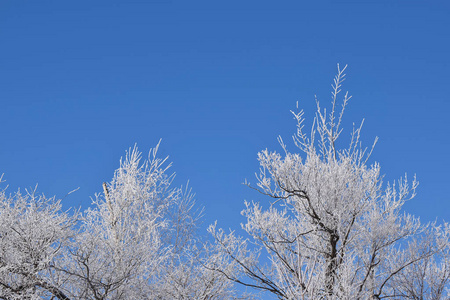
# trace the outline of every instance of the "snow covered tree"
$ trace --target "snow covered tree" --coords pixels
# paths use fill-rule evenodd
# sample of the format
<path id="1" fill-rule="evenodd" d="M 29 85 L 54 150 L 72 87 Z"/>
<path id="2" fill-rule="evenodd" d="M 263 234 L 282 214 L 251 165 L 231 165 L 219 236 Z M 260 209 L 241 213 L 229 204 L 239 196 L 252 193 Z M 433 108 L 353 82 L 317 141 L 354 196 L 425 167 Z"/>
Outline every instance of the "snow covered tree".
<path id="1" fill-rule="evenodd" d="M 235 296 L 231 283 L 223 275 L 205 267 L 210 265 L 225 267 L 226 259 L 204 247 L 197 233 L 199 219 L 203 212 L 196 208 L 194 197 L 189 188 L 172 187 L 174 174 L 168 176 L 167 171 L 171 165 L 156 156 L 159 145 L 150 152 L 149 158 L 141 164 L 141 154 L 136 147 L 130 150 L 116 171 L 111 183 L 103 183 L 103 193 L 97 194 L 93 200 L 93 205 L 82 213 L 70 213 L 61 211 L 60 201 L 35 195 L 35 191 L 23 195 L 19 192 L 12 196 L 7 196 L 4 190 L 0 192 L 0 299 L 56 299 L 65 300 L 174 299 L 231 299 Z"/>
<path id="2" fill-rule="evenodd" d="M 252 298 L 233 289 L 233 284 L 238 283 L 272 295 L 280 299 L 450 299 L 450 224 L 422 224 L 419 219 L 402 211 L 404 203 L 415 196 L 417 181 L 404 178 L 393 184 L 383 184 L 379 163 L 370 163 L 373 146 L 368 150 L 360 145 L 361 126 L 353 129 L 348 146 L 341 149 L 342 118 L 350 96 L 345 92 L 340 110 L 338 102 L 345 71 L 338 66 L 338 73 L 334 80 L 331 107 L 328 112 L 322 109 L 317 100 L 317 111 L 310 133 L 305 133 L 303 112 L 293 113 L 297 123 L 297 134 L 293 137 L 298 153 L 291 153 L 283 141 L 279 139 L 283 154 L 266 150 L 257 154 L 261 167 L 254 188 L 271 200 L 267 205 L 256 202 L 246 202 L 242 213 L 248 220 L 242 226 L 248 237 L 238 236 L 234 231 L 227 233 L 213 224 L 208 229 L 214 238 L 214 243 L 203 243 L 196 230 L 203 211 L 196 208 L 194 196 L 188 187 L 173 187 L 174 174 L 167 174 L 171 163 L 157 157 L 158 144 L 144 161 L 136 147 L 130 149 L 109 183 L 103 183 L 102 192 L 94 197 L 92 206 L 82 213 L 62 211 L 60 200 L 36 195 L 36 191 L 7 195 L 5 190 L 0 190 L 0 299 L 118 300 L 123 299 L 190 299 L 194 300 Z"/>
<path id="3" fill-rule="evenodd" d="M 293 114 L 297 122 L 297 130 L 294 140 L 298 153 L 290 153 L 282 138 L 278 138 L 284 154 L 264 150 L 259 153 L 260 170 L 257 176 L 257 186 L 250 186 L 272 199 L 266 208 L 258 202 L 247 203 L 242 213 L 248 221 L 241 226 L 249 237 L 239 237 L 234 231 L 227 233 L 212 224 L 209 229 L 222 253 L 228 256 L 229 261 L 238 265 L 240 270 L 238 275 L 230 273 L 225 269 L 214 269 L 237 283 L 271 293 L 280 299 L 449 299 L 449 225 L 421 224 L 418 218 L 401 211 L 402 207 L 406 201 L 413 198 L 418 184 L 416 180 L 401 179 L 395 184 L 383 185 L 379 163 L 368 164 L 374 144 L 369 150 L 361 146 L 360 137 L 362 125 L 353 129 L 348 147 L 339 148 L 343 115 L 351 96 L 344 93 L 340 110 L 338 101 L 345 76 L 345 68 L 340 69 L 338 64 L 338 71 L 332 86 L 331 110 L 323 110 L 317 100 L 317 112 L 309 135 L 304 129 L 303 111 Z"/>
<path id="4" fill-rule="evenodd" d="M 222 275 L 202 267 L 214 257 L 206 256 L 196 232 L 201 212 L 196 209 L 193 195 L 188 188 L 171 187 L 174 175 L 168 175 L 167 171 L 171 164 L 157 157 L 159 143 L 150 153 L 148 160 L 141 163 L 141 154 L 136 147 L 130 150 L 116 171 L 111 182 L 103 185 L 103 193 L 96 195 L 92 206 L 82 216 L 80 229 L 59 265 L 58 271 L 66 281 L 63 291 L 73 299 L 228 299 L 232 298 L 231 283 Z"/>
<path id="5" fill-rule="evenodd" d="M 0 299 L 41 299 L 53 296 L 64 300 L 68 299 L 61 288 L 64 284 L 54 272 L 53 265 L 68 244 L 74 233 L 73 228 L 77 214 L 70 215 L 66 212 L 61 211 L 60 201 L 37 194 L 35 190 L 23 194 L 19 191 L 10 197 L 4 189 L 0 193 Z"/>

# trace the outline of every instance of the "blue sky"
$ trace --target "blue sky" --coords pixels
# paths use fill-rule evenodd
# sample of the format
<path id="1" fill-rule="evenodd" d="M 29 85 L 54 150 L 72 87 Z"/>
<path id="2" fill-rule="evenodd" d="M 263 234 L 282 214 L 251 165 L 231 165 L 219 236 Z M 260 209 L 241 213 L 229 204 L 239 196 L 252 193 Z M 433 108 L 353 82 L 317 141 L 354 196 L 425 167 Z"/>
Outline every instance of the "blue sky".
<path id="1" fill-rule="evenodd" d="M 380 162 L 386 181 L 398 178 L 406 172 L 420 181 L 417 198 L 406 205 L 406 210 L 420 216 L 424 221 L 450 219 L 449 175 L 450 165 L 449 73 L 450 61 L 450 5 L 444 1 L 116 1 L 35 1 L 5 0 L 0 2 L 0 168 L 10 192 L 39 184 L 39 190 L 47 195 L 62 197 L 75 188 L 81 189 L 64 199 L 64 207 L 88 206 L 94 193 L 102 191 L 101 182 L 110 180 L 126 149 L 136 144 L 145 153 L 162 138 L 160 155 L 169 155 L 177 175 L 176 184 L 183 184 L 188 180 L 196 193 L 198 203 L 206 208 L 204 227 L 217 219 L 222 227 L 239 228 L 244 199 L 262 201 L 268 200 L 241 184 L 246 178 L 253 182 L 258 166 L 255 155 L 262 149 L 281 150 L 276 141 L 278 134 L 287 142 L 295 131 L 295 123 L 290 113 L 298 100 L 310 122 L 314 112 L 314 94 L 325 104 L 330 100 L 330 85 L 338 63 L 349 65 L 344 87 L 353 97 L 347 111 L 344 137 L 348 137 L 351 124 L 365 119 L 363 134 L 367 147 L 377 135 L 380 139 L 372 158 Z"/>

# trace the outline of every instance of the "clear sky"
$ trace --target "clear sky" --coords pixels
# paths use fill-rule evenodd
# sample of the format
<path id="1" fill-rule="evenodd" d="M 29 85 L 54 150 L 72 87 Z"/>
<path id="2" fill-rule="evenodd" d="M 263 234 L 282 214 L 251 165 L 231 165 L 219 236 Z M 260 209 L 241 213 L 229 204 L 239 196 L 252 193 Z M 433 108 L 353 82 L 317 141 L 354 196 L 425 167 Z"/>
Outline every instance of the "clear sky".
<path id="1" fill-rule="evenodd" d="M 246 177 L 251 183 L 258 168 L 256 153 L 262 149 L 281 150 L 276 140 L 279 134 L 288 142 L 295 131 L 295 122 L 290 113 L 298 100 L 309 121 L 313 119 L 315 94 L 325 106 L 330 100 L 330 87 L 337 63 L 349 65 L 344 89 L 354 96 L 347 110 L 344 137 L 348 137 L 352 122 L 358 123 L 365 117 L 363 136 L 368 147 L 376 136 L 380 138 L 372 160 L 380 162 L 386 181 L 415 173 L 420 183 L 417 198 L 406 205 L 406 210 L 428 221 L 436 219 L 450 221 L 449 89 L 450 75 L 450 6 L 447 1 L 184 1 L 44 1 L 1 0 L 0 5 L 0 168 L 10 192 L 39 184 L 39 190 L 49 196 L 63 197 L 76 187 L 81 189 L 64 199 L 64 207 L 88 206 L 94 193 L 102 191 L 101 182 L 110 180 L 126 149 L 136 144 L 145 153 L 162 138 L 160 155 L 169 155 L 177 175 L 176 184 L 183 184 L 188 180 L 196 193 L 198 203 L 206 208 L 204 227 L 217 219 L 221 227 L 239 228 L 244 200 L 268 201 L 241 184 Z"/>

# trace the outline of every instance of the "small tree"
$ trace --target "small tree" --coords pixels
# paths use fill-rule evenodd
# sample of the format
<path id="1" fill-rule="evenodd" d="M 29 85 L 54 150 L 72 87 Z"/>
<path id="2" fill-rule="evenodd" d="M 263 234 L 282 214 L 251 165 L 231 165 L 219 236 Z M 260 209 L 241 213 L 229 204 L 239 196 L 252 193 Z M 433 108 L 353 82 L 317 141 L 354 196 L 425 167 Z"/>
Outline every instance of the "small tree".
<path id="1" fill-rule="evenodd" d="M 68 299 L 61 288 L 64 284 L 54 272 L 53 266 L 55 261 L 60 257 L 74 234 L 73 227 L 76 221 L 77 214 L 70 215 L 62 211 L 60 201 L 40 195 L 36 195 L 36 190 L 28 191 L 24 194 L 19 191 L 13 195 L 7 195 L 4 189 L 0 193 L 0 299 L 40 299 L 53 296 L 63 300 Z"/>
<path id="2" fill-rule="evenodd" d="M 401 211 L 403 204 L 414 197 L 417 183 L 415 179 L 411 182 L 401 178 L 397 184 L 383 186 L 379 163 L 368 164 L 373 147 L 368 151 L 360 145 L 361 126 L 353 129 L 348 147 L 340 149 L 337 143 L 342 131 L 341 125 L 344 111 L 351 97 L 344 93 L 341 109 L 338 109 L 338 98 L 345 75 L 338 65 L 338 71 L 332 86 L 332 98 L 330 111 L 322 110 L 318 100 L 316 113 L 310 134 L 305 133 L 303 111 L 293 114 L 297 122 L 297 130 L 294 141 L 300 153 L 290 153 L 280 137 L 279 139 L 284 155 L 264 150 L 257 155 L 261 165 L 256 190 L 273 199 L 267 209 L 256 202 L 251 203 L 245 202 L 246 208 L 241 212 L 248 220 L 242 227 L 248 235 L 248 240 L 238 236 L 233 232 L 227 234 L 213 224 L 209 229 L 221 251 L 232 262 L 239 266 L 240 272 L 238 276 L 220 268 L 215 269 L 235 282 L 271 293 L 279 299 L 441 299 L 448 296 L 449 263 L 448 226 L 439 227 L 434 224 L 421 224 L 419 219 Z"/>
<path id="3" fill-rule="evenodd" d="M 211 258 L 202 249 L 196 230 L 202 211 L 196 210 L 194 197 L 189 188 L 172 187 L 173 175 L 168 175 L 167 171 L 171 165 L 166 163 L 166 159 L 157 158 L 158 144 L 150 153 L 149 158 L 141 164 L 141 154 L 136 147 L 130 150 L 116 171 L 111 183 L 103 183 L 103 193 L 95 196 L 93 207 L 86 210 L 81 219 L 81 228 L 57 270 L 66 278 L 65 292 L 73 299 L 200 299 L 229 299 L 232 295 L 230 284 L 223 275 L 215 273 L 203 267 Z"/>

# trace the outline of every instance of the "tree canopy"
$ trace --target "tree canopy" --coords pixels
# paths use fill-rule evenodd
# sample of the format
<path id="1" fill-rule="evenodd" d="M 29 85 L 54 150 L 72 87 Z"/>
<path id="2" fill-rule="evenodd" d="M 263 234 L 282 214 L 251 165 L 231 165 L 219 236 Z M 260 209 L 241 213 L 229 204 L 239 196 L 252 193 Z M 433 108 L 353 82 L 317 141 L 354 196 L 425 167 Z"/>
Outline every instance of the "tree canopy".
<path id="1" fill-rule="evenodd" d="M 450 228 L 448 224 L 422 223 L 419 218 L 404 212 L 402 208 L 406 201 L 414 198 L 418 183 L 415 178 L 408 180 L 406 175 L 393 183 L 384 183 L 379 164 L 371 159 L 373 146 L 366 149 L 361 142 L 362 125 L 353 128 L 347 146 L 341 147 L 343 116 L 351 96 L 341 91 L 345 68 L 339 69 L 332 85 L 331 106 L 325 110 L 316 99 L 317 109 L 310 129 L 305 130 L 304 111 L 292 112 L 298 126 L 293 140 L 296 150 L 292 152 L 280 136 L 281 153 L 265 150 L 258 153 L 259 169 L 256 185 L 245 183 L 264 197 L 264 202 L 246 202 L 242 215 L 247 219 L 240 231 L 226 231 L 213 224 L 208 228 L 210 240 L 201 236 L 198 229 L 203 210 L 196 205 L 194 195 L 188 186 L 173 187 L 174 174 L 168 172 L 171 164 L 157 156 L 159 143 L 144 160 L 136 147 L 129 149 L 109 183 L 99 184 L 100 192 L 94 196 L 91 207 L 83 211 L 75 209 L 63 212 L 60 200 L 39 195 L 35 189 L 8 195 L 6 189 L 0 190 L 0 299 L 105 299 L 241 299 L 258 298 L 262 292 L 283 299 L 448 299 L 450 270 Z M 253 293 L 243 293 L 239 285 L 249 288 Z"/>

